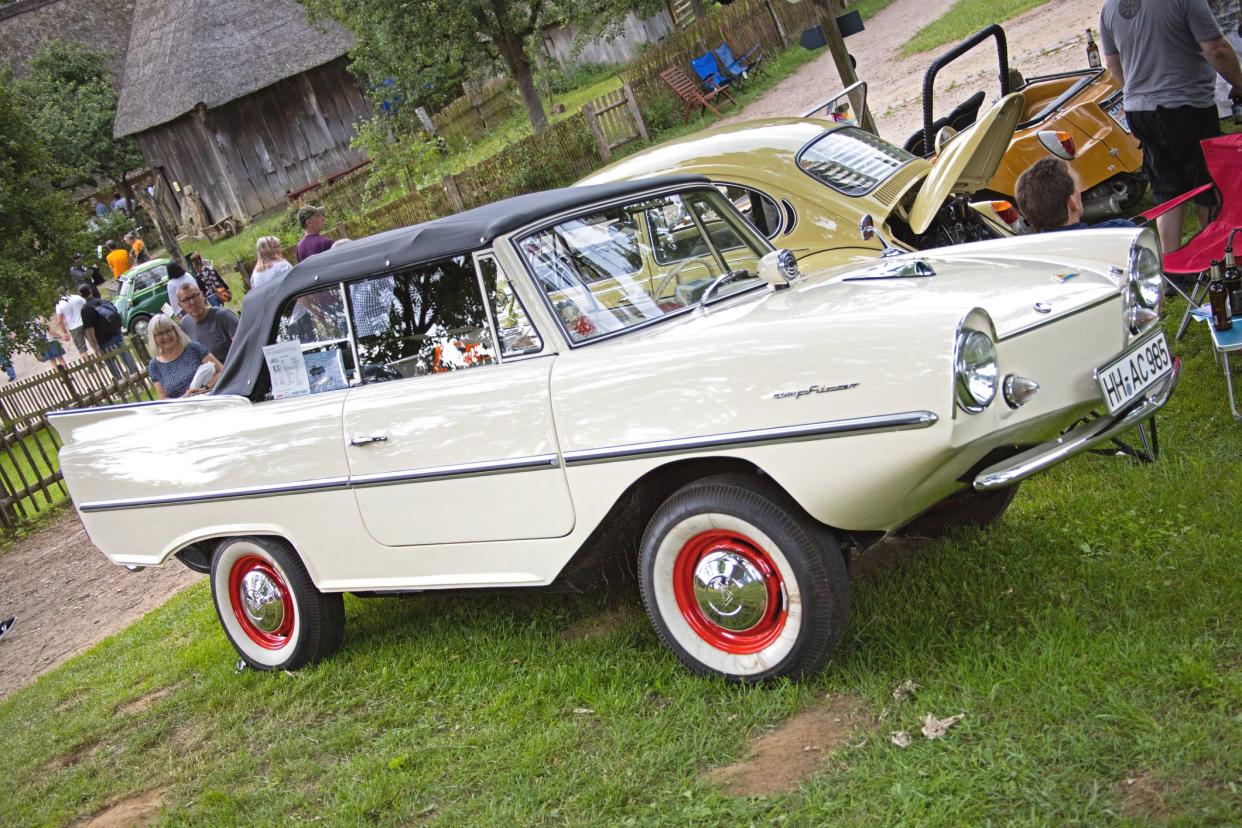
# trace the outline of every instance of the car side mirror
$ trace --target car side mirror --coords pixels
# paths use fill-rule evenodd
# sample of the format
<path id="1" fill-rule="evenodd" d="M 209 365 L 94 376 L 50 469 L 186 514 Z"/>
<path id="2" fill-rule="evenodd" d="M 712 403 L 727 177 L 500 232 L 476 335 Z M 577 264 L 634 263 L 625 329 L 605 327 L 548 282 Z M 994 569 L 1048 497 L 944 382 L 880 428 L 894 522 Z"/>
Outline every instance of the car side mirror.
<path id="1" fill-rule="evenodd" d="M 865 214 L 861 219 L 859 225 L 860 237 L 865 241 L 870 241 L 876 234 L 873 217 L 869 214 Z"/>
<path id="2" fill-rule="evenodd" d="M 760 260 L 758 268 L 758 277 L 779 290 L 788 287 L 790 283 L 800 276 L 795 255 L 789 249 L 778 249 L 763 256 Z"/>
<path id="3" fill-rule="evenodd" d="M 860 221 L 859 228 L 861 239 L 868 242 L 874 238 L 878 238 L 884 248 L 882 254 L 884 256 L 898 255 L 904 251 L 891 245 L 887 239 L 879 232 L 875 226 L 873 217 L 869 214 L 865 214 Z"/>

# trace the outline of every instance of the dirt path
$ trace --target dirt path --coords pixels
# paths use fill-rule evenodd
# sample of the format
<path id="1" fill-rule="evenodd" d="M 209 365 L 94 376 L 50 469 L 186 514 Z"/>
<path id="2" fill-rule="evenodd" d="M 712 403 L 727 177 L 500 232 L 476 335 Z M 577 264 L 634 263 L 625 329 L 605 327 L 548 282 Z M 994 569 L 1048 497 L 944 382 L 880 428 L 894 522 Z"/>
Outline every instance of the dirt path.
<path id="1" fill-rule="evenodd" d="M 921 94 L 923 74 L 934 56 L 944 52 L 948 45 L 903 59 L 899 49 L 921 26 L 945 13 L 954 0 L 897 0 L 867 22 L 867 30 L 846 40 L 850 52 L 856 57 L 859 77 L 868 82 L 869 102 L 881 135 L 899 146 L 922 125 Z M 1085 30 L 1089 26 L 1097 30 L 1100 0 L 1054 0 L 1004 23 L 1011 65 L 1027 76 L 1086 67 Z M 800 116 L 842 89 L 831 56 L 826 51 L 758 100 L 722 123 L 776 116 Z M 999 90 L 995 50 L 982 45 L 938 75 L 937 91 L 945 90 L 945 107 L 935 106 L 939 115 L 980 87 L 992 98 Z M 949 89 L 969 83 L 968 90 Z"/>
<path id="2" fill-rule="evenodd" d="M 0 555 L 0 616 L 17 615 L 15 627 L 0 641 L 0 699 L 126 626 L 201 577 L 178 563 L 133 573 L 108 561 L 87 536 L 75 512 L 68 509 L 41 530 L 17 542 L 6 554 Z"/>

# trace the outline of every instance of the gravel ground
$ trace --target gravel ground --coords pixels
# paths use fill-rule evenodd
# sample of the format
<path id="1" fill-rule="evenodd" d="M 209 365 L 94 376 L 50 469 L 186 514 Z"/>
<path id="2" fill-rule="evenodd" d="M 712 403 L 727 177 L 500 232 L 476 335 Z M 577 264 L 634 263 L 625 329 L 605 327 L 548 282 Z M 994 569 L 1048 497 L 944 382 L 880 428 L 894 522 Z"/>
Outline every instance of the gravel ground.
<path id="1" fill-rule="evenodd" d="M 200 577 L 175 560 L 168 565 L 133 573 L 108 561 L 89 539 L 74 510 L 64 510 L 39 531 L 18 541 L 0 557 L 0 616 L 17 615 L 16 625 L 0 642 L 0 699 L 108 636 L 119 631 Z"/>

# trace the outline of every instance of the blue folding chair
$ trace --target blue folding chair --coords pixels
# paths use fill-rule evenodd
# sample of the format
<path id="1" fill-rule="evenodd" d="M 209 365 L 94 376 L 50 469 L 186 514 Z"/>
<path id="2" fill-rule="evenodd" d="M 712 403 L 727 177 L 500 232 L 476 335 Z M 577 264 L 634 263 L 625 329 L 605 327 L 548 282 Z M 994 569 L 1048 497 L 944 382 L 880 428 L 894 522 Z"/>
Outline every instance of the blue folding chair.
<path id="1" fill-rule="evenodd" d="M 727 86 L 732 82 L 732 78 L 721 72 L 715 55 L 709 51 L 690 61 L 691 65 L 699 79 L 702 87 L 706 91 L 714 91 Z"/>
<path id="2" fill-rule="evenodd" d="M 746 78 L 751 72 L 757 72 L 764 58 L 761 48 L 758 44 L 741 57 L 735 57 L 729 44 L 726 40 L 715 50 L 715 54 L 720 60 L 726 74 L 733 78 Z"/>

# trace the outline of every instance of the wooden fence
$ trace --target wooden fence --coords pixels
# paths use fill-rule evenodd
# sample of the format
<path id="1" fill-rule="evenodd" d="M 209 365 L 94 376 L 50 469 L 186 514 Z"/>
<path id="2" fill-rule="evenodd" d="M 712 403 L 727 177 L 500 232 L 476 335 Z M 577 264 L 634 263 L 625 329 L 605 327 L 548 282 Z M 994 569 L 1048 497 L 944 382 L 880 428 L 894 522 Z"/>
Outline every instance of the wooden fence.
<path id="1" fill-rule="evenodd" d="M 138 401 L 153 398 L 154 390 L 145 370 L 150 357 L 140 338 L 134 338 L 119 351 L 71 363 L 67 370 L 50 370 L 0 387 L 0 526 L 9 529 L 62 501 L 67 495 L 57 459 L 60 443 L 55 431 L 48 427 L 46 416 L 49 411 Z"/>
<path id="2" fill-rule="evenodd" d="M 629 85 L 623 83 L 622 88 L 608 93 L 586 104 L 581 111 L 597 142 L 602 159 L 606 162 L 610 160 L 613 151 L 634 140 L 650 141 L 649 135 L 635 96 Z"/>
<path id="3" fill-rule="evenodd" d="M 672 66 L 680 67 L 690 74 L 690 60 L 718 47 L 724 41 L 730 45 L 735 55 L 745 54 L 756 45 L 769 57 L 797 42 L 801 32 L 820 24 L 814 2 L 809 0 L 794 5 L 780 0 L 739 0 L 728 6 L 714 11 L 704 19 L 672 33 L 658 44 L 654 44 L 626 66 L 619 74 L 632 90 L 642 111 L 646 114 L 658 109 L 667 109 L 669 100 L 676 101 L 675 96 L 658 74 Z"/>

